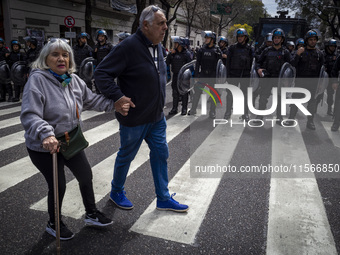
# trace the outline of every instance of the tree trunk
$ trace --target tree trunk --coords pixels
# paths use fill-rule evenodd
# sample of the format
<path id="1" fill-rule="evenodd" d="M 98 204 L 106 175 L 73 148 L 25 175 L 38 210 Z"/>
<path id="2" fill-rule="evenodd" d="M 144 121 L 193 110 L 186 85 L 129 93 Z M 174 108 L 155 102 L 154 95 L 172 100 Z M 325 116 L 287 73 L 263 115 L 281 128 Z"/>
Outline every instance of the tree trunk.
<path id="1" fill-rule="evenodd" d="M 135 19 L 132 26 L 131 33 L 132 34 L 136 32 L 139 26 L 139 20 L 141 13 L 146 6 L 146 0 L 136 0 L 137 12 L 137 16 L 136 14 Z"/>

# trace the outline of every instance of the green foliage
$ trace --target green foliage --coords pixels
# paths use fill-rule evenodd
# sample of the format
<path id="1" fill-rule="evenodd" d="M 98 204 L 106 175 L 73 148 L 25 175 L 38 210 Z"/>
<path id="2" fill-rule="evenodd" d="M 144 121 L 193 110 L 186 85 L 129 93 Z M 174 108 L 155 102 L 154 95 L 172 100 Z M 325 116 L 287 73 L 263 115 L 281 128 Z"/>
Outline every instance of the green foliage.
<path id="1" fill-rule="evenodd" d="M 243 28 L 248 32 L 250 39 L 251 37 L 253 32 L 253 28 L 250 25 L 246 24 L 233 24 L 235 25 L 231 26 L 228 32 L 229 35 L 234 35 L 235 30 L 239 28 Z"/>

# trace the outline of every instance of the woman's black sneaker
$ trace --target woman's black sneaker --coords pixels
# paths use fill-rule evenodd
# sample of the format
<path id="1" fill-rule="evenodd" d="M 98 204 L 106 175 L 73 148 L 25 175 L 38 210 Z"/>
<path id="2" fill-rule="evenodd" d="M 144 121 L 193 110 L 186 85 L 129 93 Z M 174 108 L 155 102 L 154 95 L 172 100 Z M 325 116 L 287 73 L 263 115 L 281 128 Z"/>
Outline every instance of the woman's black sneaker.
<path id="1" fill-rule="evenodd" d="M 85 218 L 84 220 L 86 225 L 104 227 L 102 226 L 107 226 L 113 224 L 113 221 L 105 216 L 103 213 L 97 210 L 95 212 L 88 214 L 90 213 L 86 213 Z"/>
<path id="2" fill-rule="evenodd" d="M 69 240 L 73 238 L 74 236 L 74 234 L 69 230 L 65 224 L 61 221 L 60 224 L 60 240 Z M 46 228 L 46 232 L 55 237 L 56 237 L 55 224 L 49 221 Z"/>

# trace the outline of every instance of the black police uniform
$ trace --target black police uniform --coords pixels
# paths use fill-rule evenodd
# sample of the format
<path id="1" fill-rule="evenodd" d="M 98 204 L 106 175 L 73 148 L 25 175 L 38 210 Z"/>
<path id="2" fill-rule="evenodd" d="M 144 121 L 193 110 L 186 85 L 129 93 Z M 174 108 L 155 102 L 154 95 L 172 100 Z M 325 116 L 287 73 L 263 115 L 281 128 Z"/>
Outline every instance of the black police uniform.
<path id="1" fill-rule="evenodd" d="M 250 45 L 248 44 L 235 43 L 229 47 L 227 54 L 228 56 L 227 61 L 227 74 L 229 79 L 228 83 L 238 86 L 238 83 L 240 83 L 240 87 L 246 99 L 247 97 L 247 89 L 249 85 L 249 79 L 243 79 L 250 77 L 250 72 L 252 64 L 252 60 L 254 55 L 254 52 Z M 233 98 L 231 92 L 227 88 L 227 99 L 226 108 L 225 119 L 229 119 L 231 115 L 231 111 L 233 102 Z M 247 100 L 244 100 L 244 106 L 245 112 L 243 118 L 248 119 L 248 111 Z"/>
<path id="2" fill-rule="evenodd" d="M 296 78 L 314 78 L 312 83 L 310 79 L 309 79 L 307 83 L 304 79 L 296 79 L 296 87 L 304 88 L 310 91 L 311 95 L 311 98 L 307 106 L 307 110 L 313 115 L 308 116 L 307 127 L 311 129 L 315 129 L 313 121 L 314 115 L 316 111 L 317 101 L 315 98 L 315 95 L 318 83 L 318 79 L 320 72 L 321 68 L 324 64 L 324 57 L 321 51 L 317 48 L 313 49 L 309 49 L 305 48 L 305 50 L 300 56 L 296 54 L 291 64 L 296 68 Z M 298 109 L 296 105 L 291 105 L 289 119 L 295 119 Z M 291 98 L 300 98 L 304 96 L 303 94 L 299 93 L 293 93 Z"/>
<path id="3" fill-rule="evenodd" d="M 262 53 L 256 63 L 256 70 L 261 69 L 265 69 L 265 78 L 277 78 L 275 79 L 264 79 L 266 81 L 260 80 L 259 96 L 260 94 L 259 105 L 259 110 L 265 110 L 269 98 L 271 94 L 272 88 L 277 86 L 279 76 L 281 68 L 285 62 L 290 63 L 291 59 L 290 52 L 285 48 L 281 46 L 278 50 L 272 46 L 268 46 Z M 282 119 L 281 110 L 281 105 L 282 104 L 278 103 L 277 107 L 277 111 L 276 111 L 278 119 Z M 263 119 L 263 116 L 257 116 L 257 119 Z M 280 98 L 278 98 L 278 102 L 280 103 Z"/>
<path id="4" fill-rule="evenodd" d="M 333 52 L 333 53 L 326 49 L 323 52 L 326 70 L 327 73 L 330 78 L 333 66 L 336 60 L 338 55 L 336 51 Z M 333 98 L 334 94 L 334 90 L 331 83 L 329 83 L 327 87 L 327 102 L 328 108 L 327 113 L 328 115 L 332 115 L 332 107 L 334 102 Z M 320 96 L 317 100 L 317 104 L 320 102 L 323 96 L 324 95 L 320 95 Z"/>
<path id="5" fill-rule="evenodd" d="M 13 99 L 13 95 L 12 86 L 11 84 L 7 84 L 7 88 L 8 94 L 9 94 L 8 101 L 17 102 L 20 100 L 21 87 L 25 84 L 19 84 L 13 81 L 14 85 L 14 90 L 15 94 Z M 16 52 L 12 50 L 9 55 L 7 61 L 8 64 L 10 69 L 11 69 L 14 63 L 20 61 L 26 61 L 26 56 L 24 53 L 20 52 L 20 48 L 19 46 L 19 51 Z"/>
<path id="6" fill-rule="evenodd" d="M 95 51 L 93 52 L 94 56 L 94 57 L 97 61 L 97 65 L 99 65 L 99 64 L 111 50 L 113 47 L 111 43 L 107 42 L 106 43 L 102 45 L 99 43 L 97 43 L 95 47 Z M 97 52 L 96 50 L 97 48 Z"/>
<path id="7" fill-rule="evenodd" d="M 171 70 L 173 74 L 172 81 L 172 86 L 173 106 L 172 110 L 171 110 L 173 114 L 177 113 L 177 109 L 179 100 L 179 93 L 177 84 L 178 74 L 180 70 L 183 65 L 190 62 L 191 61 L 191 57 L 189 51 L 183 47 L 183 50 L 180 52 L 176 49 L 174 54 L 170 54 L 167 56 L 166 63 L 167 65 L 171 65 Z M 186 94 L 182 96 L 182 109 L 181 113 L 182 115 L 186 115 L 187 111 L 188 99 L 188 93 L 186 93 Z"/>
<path id="8" fill-rule="evenodd" d="M 78 44 L 73 47 L 74 55 L 74 59 L 78 70 L 79 72 L 79 69 L 83 60 L 86 58 L 94 56 L 93 55 L 93 51 L 92 47 L 87 44 L 84 44 L 81 46 Z"/>
<path id="9" fill-rule="evenodd" d="M 0 102 L 2 102 L 6 100 L 6 95 L 7 87 L 9 87 L 10 86 L 5 83 L 4 84 L 0 84 Z M 0 62 L 5 60 L 5 61 L 7 60 L 6 55 L 6 54 L 10 53 L 10 52 L 7 47 L 3 46 L 4 47 L 0 48 Z"/>
<path id="10" fill-rule="evenodd" d="M 216 79 L 216 71 L 218 60 L 221 59 L 221 52 L 219 48 L 215 45 L 208 47 L 208 45 L 204 45 L 203 47 L 199 49 L 197 53 L 197 57 L 195 69 L 195 78 L 211 78 Z M 193 99 L 192 107 L 189 114 L 196 114 L 196 111 L 200 97 L 203 91 L 199 88 L 204 88 L 206 85 L 198 83 L 195 87 L 195 93 Z M 211 100 L 210 108 L 210 112 L 209 114 L 211 118 L 215 118 L 216 105 Z M 208 85 L 214 86 L 215 79 L 212 84 Z"/>

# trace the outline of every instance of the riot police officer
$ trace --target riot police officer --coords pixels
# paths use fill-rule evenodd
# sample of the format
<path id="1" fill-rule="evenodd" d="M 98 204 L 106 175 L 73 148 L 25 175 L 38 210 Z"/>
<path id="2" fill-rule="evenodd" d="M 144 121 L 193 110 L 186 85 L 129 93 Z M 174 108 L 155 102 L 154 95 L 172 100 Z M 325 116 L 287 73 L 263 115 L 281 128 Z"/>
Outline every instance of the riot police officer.
<path id="1" fill-rule="evenodd" d="M 24 38 L 26 42 L 26 44 L 29 48 L 26 52 L 26 58 L 27 66 L 28 66 L 37 59 L 39 55 L 38 42 L 36 38 L 37 37 L 31 36 Z"/>
<path id="2" fill-rule="evenodd" d="M 96 36 L 97 43 L 95 46 L 94 54 L 94 58 L 97 59 L 97 66 L 111 50 L 113 46 L 112 45 L 111 43 L 107 41 L 108 39 L 107 33 L 105 30 L 101 29 L 102 30 L 98 30 Z"/>
<path id="3" fill-rule="evenodd" d="M 273 46 L 267 47 L 262 53 L 256 63 L 256 69 L 259 76 L 265 78 L 278 78 L 282 67 L 285 62 L 290 62 L 291 57 L 289 52 L 286 48 L 282 47 L 285 40 L 285 35 L 283 30 L 279 28 L 272 30 L 273 38 Z M 259 110 L 265 110 L 269 98 L 273 87 L 277 86 L 277 79 L 266 79 L 263 81 L 260 80 L 259 96 L 260 94 L 259 103 Z M 281 104 L 278 102 L 276 114 L 276 118 L 278 119 L 277 124 L 281 125 L 282 118 L 281 111 Z M 263 120 L 263 116 L 257 116 L 257 119 Z M 255 125 L 261 121 L 254 121 Z M 277 101 L 280 102 L 280 100 Z"/>
<path id="4" fill-rule="evenodd" d="M 304 41 L 307 47 L 300 47 L 297 51 L 291 64 L 296 68 L 296 77 L 298 78 L 315 78 L 313 82 L 309 79 L 307 83 L 304 79 L 297 79 L 296 83 L 296 87 L 301 87 L 309 90 L 311 94 L 311 98 L 308 103 L 307 109 L 312 115 L 307 117 L 307 124 L 306 126 L 308 129 L 315 130 L 315 126 L 313 121 L 314 115 L 316 111 L 316 101 L 315 96 L 318 83 L 318 79 L 321 69 L 324 64 L 324 57 L 322 53 L 316 46 L 318 40 L 318 36 L 317 32 L 313 30 L 310 30 L 306 33 Z M 289 119 L 295 119 L 298 109 L 295 104 L 290 106 L 290 112 Z M 293 93 L 292 98 L 300 98 L 304 95 L 297 93 Z M 294 121 L 287 121 L 287 125 L 294 125 Z"/>
<path id="5" fill-rule="evenodd" d="M 331 74 L 333 66 L 336 60 L 338 55 L 336 50 L 337 48 L 337 41 L 334 39 L 328 39 L 324 44 L 325 47 L 322 53 L 323 53 L 325 62 L 326 72 L 327 72 L 329 77 L 331 77 Z M 332 116 L 333 114 L 332 110 L 333 102 L 334 90 L 331 83 L 329 83 L 327 89 L 327 103 L 328 107 L 327 114 L 328 115 Z M 322 99 L 323 97 L 323 93 L 317 100 L 317 105 Z"/>
<path id="6" fill-rule="evenodd" d="M 4 38 L 0 38 L 0 81 L 0 102 L 4 102 L 6 99 L 6 92 L 8 85 L 7 85 L 9 82 L 9 69 L 6 61 L 10 53 L 9 49 L 5 46 L 5 41 L 2 39 Z"/>
<path id="7" fill-rule="evenodd" d="M 216 45 L 216 33 L 209 31 L 202 31 L 202 37 L 205 43 L 203 47 L 198 50 L 197 54 L 197 58 L 195 68 L 195 74 L 194 76 L 198 83 L 196 83 L 195 92 L 193 99 L 191 110 L 187 113 L 190 115 L 196 114 L 196 111 L 200 97 L 203 91 L 200 89 L 206 85 L 200 84 L 198 78 L 216 78 L 216 72 L 218 60 L 221 59 L 221 53 L 219 49 Z M 209 117 L 213 119 L 216 117 L 216 106 L 213 101 L 209 101 L 211 102 L 210 106 Z"/>
<path id="8" fill-rule="evenodd" d="M 222 54 L 222 60 L 224 65 L 226 65 L 227 56 L 228 46 L 228 39 L 226 37 L 222 36 L 220 36 L 218 40 L 218 45 Z"/>
<path id="9" fill-rule="evenodd" d="M 171 115 L 177 114 L 178 110 L 177 111 L 179 100 L 179 93 L 177 85 L 178 74 L 182 66 L 187 63 L 191 62 L 191 57 L 189 51 L 185 47 L 185 43 L 184 38 L 177 36 L 172 36 L 171 38 L 174 44 L 174 48 L 171 52 L 167 57 L 166 62 L 167 65 L 171 65 L 171 70 L 173 74 L 172 79 L 172 86 L 173 106 L 169 113 Z M 188 96 L 188 92 L 182 96 L 182 106 L 181 115 L 187 115 Z"/>
<path id="10" fill-rule="evenodd" d="M 254 51 L 248 43 L 249 41 L 249 36 L 247 31 L 243 28 L 238 28 L 235 32 L 237 42 L 229 47 L 227 53 L 226 65 L 228 78 L 232 78 L 227 82 L 238 86 L 240 83 L 240 87 L 246 99 L 247 97 L 247 90 L 249 83 L 249 79 L 243 79 L 250 77 L 250 72 L 254 55 Z M 233 97 L 230 91 L 227 88 L 227 92 L 226 111 L 224 117 L 226 119 L 230 119 L 231 115 L 233 101 Z M 244 103 L 245 110 L 242 118 L 247 121 L 249 120 L 248 111 L 247 100 L 245 100 Z"/>
<path id="11" fill-rule="evenodd" d="M 82 32 L 77 35 L 77 43 L 73 48 L 74 54 L 74 58 L 77 68 L 77 73 L 79 76 L 80 70 L 80 68 L 83 61 L 85 59 L 93 56 L 93 51 L 92 47 L 87 44 L 87 40 L 91 38 L 90 37 L 86 32 Z M 88 88 L 92 91 L 92 81 L 87 81 L 86 84 Z"/>
<path id="12" fill-rule="evenodd" d="M 91 38 L 90 37 L 86 32 L 82 32 L 77 35 L 77 44 L 73 47 L 75 62 L 78 70 L 83 60 L 88 57 L 92 57 L 93 55 L 93 51 L 92 47 L 87 44 L 87 40 Z"/>
<path id="13" fill-rule="evenodd" d="M 288 41 L 286 44 L 286 46 L 290 53 L 292 54 L 293 50 L 294 52 L 295 46 L 295 45 L 293 41 Z"/>
<path id="14" fill-rule="evenodd" d="M 108 43 L 108 39 L 107 32 L 103 29 L 101 29 L 97 31 L 96 36 L 97 43 L 95 46 L 94 53 L 94 57 L 97 61 L 97 65 L 101 64 L 100 63 L 111 50 L 113 47 L 113 46 L 109 41 Z M 98 93 L 101 93 L 100 92 L 95 84 L 97 94 Z"/>
<path id="15" fill-rule="evenodd" d="M 263 51 L 264 51 L 264 49 L 268 47 L 273 45 L 272 34 L 273 33 L 267 33 L 263 43 L 255 52 L 255 58 L 258 59 Z"/>
<path id="16" fill-rule="evenodd" d="M 21 45 L 18 40 L 12 40 L 11 43 L 11 51 L 8 57 L 8 64 L 12 74 L 13 79 L 12 80 L 14 84 L 14 90 L 15 94 L 13 99 L 13 96 L 12 85 L 10 84 L 7 85 L 7 89 L 8 91 L 9 97 L 7 101 L 12 102 L 18 102 L 20 99 L 21 88 L 24 84 L 25 82 L 25 78 L 23 77 L 16 77 L 20 74 L 23 73 L 23 69 L 26 70 L 26 55 L 20 51 L 21 47 Z M 16 65 L 17 69 L 15 69 L 11 68 L 15 65 Z M 19 66 L 15 64 L 20 61 L 21 61 Z"/>

